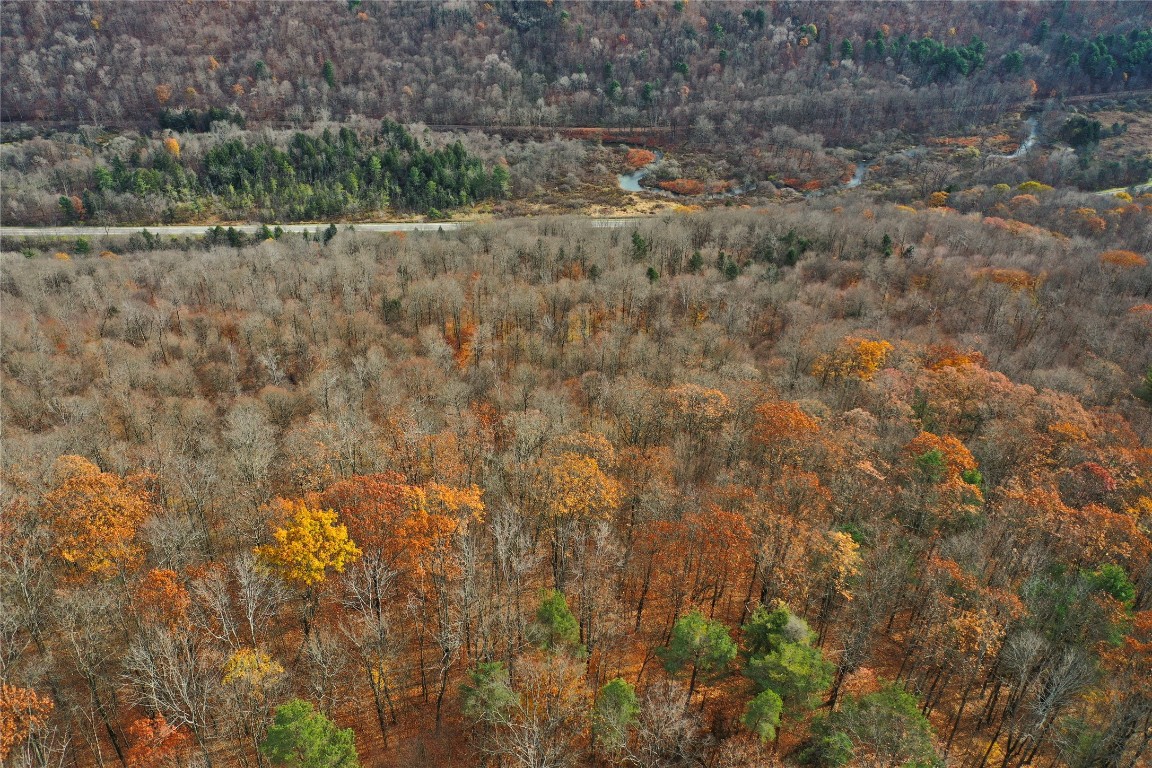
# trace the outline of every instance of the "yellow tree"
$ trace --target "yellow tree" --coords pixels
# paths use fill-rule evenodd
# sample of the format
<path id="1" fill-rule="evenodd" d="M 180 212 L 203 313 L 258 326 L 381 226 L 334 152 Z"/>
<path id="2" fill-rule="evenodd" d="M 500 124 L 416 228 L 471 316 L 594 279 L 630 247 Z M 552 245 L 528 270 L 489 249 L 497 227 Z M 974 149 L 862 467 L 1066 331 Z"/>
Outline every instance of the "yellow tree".
<path id="1" fill-rule="evenodd" d="M 835 351 L 819 356 L 812 367 L 812 375 L 820 379 L 822 386 L 834 381 L 849 380 L 870 381 L 881 367 L 893 348 L 889 341 L 876 341 L 853 337 L 845 337 Z"/>
<path id="2" fill-rule="evenodd" d="M 824 547 L 814 548 L 812 564 L 825 580 L 818 616 L 818 633 L 822 641 L 840 606 L 852 600 L 852 579 L 859 574 L 862 559 L 860 552 L 860 545 L 847 533 L 840 531 L 828 531 L 825 535 Z"/>
<path id="3" fill-rule="evenodd" d="M 546 459 L 547 494 L 543 511 L 548 521 L 554 524 L 568 520 L 607 520 L 619 502 L 620 492 L 618 483 L 603 472 L 596 458 L 566 452 Z"/>
<path id="4" fill-rule="evenodd" d="M 254 548 L 256 555 L 279 572 L 288 581 L 306 588 L 324 580 L 329 569 L 342 573 L 345 566 L 358 558 L 361 552 L 349 536 L 346 527 L 339 522 L 335 510 L 309 507 L 304 501 L 277 499 L 272 504 L 280 519 L 280 525 L 273 530 L 274 543 Z"/>
<path id="5" fill-rule="evenodd" d="M 620 503 L 620 484 L 603 472 L 596 458 L 568 452 L 544 458 L 543 475 L 546 479 L 541 510 L 544 522 L 551 534 L 553 572 L 556 590 L 563 592 L 567 570 L 568 552 L 578 533 L 587 532 L 593 523 L 609 519 Z"/>
<path id="6" fill-rule="evenodd" d="M 54 538 L 54 550 L 58 557 L 81 572 L 103 578 L 111 577 L 133 569 L 140 562 L 143 552 L 136 540 L 137 527 L 154 511 L 151 493 L 145 487 L 146 475 L 134 475 L 124 478 L 113 473 L 103 472 L 95 464 L 81 456 L 67 455 L 57 458 L 54 467 L 54 487 L 44 496 L 44 507 Z"/>
<path id="7" fill-rule="evenodd" d="M 280 522 L 273 532 L 273 543 L 256 547 L 254 551 L 258 558 L 282 575 L 285 580 L 304 590 L 303 627 L 306 639 L 310 633 L 311 621 L 319 606 L 314 586 L 324 581 L 329 570 L 342 572 L 346 565 L 360 557 L 361 552 L 349 536 L 346 527 L 338 521 L 336 511 L 311 506 L 300 500 L 287 500 L 279 498 L 272 503 Z"/>
<path id="8" fill-rule="evenodd" d="M 272 719 L 269 704 L 281 695 L 285 668 L 272 657 L 259 649 L 241 648 L 234 653 L 224 665 L 221 678 L 223 699 L 223 711 L 227 713 L 224 718 L 233 729 L 234 733 L 250 745 L 254 755 L 259 753 L 259 745 Z"/>

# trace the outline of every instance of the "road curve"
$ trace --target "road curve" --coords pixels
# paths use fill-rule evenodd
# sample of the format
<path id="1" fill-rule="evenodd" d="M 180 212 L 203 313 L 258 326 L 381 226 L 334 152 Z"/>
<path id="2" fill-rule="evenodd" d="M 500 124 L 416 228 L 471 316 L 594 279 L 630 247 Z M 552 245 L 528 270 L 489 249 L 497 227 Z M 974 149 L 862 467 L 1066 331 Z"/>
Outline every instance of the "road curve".
<path id="1" fill-rule="evenodd" d="M 115 226 L 95 227 L 0 227 L 0 237 L 39 237 L 128 236 L 147 230 L 151 235 L 202 237 L 211 225 L 154 225 L 143 227 Z M 448 222 L 379 222 L 335 223 L 340 230 L 345 231 L 351 228 L 359 232 L 384 232 L 454 231 L 477 223 L 473 221 L 452 221 Z M 329 224 L 323 223 L 266 225 L 258 223 L 252 224 L 221 225 L 226 229 L 230 227 L 245 233 L 259 233 L 264 226 L 278 226 L 285 232 L 308 232 L 323 231 Z M 593 228 L 615 228 L 638 224 L 646 220 L 641 218 L 587 218 Z"/>

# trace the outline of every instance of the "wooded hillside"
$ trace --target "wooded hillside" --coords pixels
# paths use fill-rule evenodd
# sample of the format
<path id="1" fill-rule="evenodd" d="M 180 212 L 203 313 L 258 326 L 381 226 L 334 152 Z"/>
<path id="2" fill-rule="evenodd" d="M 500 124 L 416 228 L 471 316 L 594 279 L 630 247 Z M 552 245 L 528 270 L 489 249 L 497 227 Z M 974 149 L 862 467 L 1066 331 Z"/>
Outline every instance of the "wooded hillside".
<path id="1" fill-rule="evenodd" d="M 123 128 L 206 124 L 210 112 L 241 115 L 251 126 L 269 121 L 300 126 L 357 115 L 398 121 L 471 125 L 672 125 L 705 141 L 739 141 L 777 123 L 822 136 L 831 144 L 861 143 L 885 131 L 940 132 L 975 121 L 988 122 L 1031 97 L 1152 88 L 1152 31 L 1145 2 L 1012 3 L 700 2 L 567 3 L 508 0 L 500 2 L 133 3 L 17 1 L 5 4 L 0 58 L 7 73 L 1 117 L 6 121 L 61 121 Z"/>

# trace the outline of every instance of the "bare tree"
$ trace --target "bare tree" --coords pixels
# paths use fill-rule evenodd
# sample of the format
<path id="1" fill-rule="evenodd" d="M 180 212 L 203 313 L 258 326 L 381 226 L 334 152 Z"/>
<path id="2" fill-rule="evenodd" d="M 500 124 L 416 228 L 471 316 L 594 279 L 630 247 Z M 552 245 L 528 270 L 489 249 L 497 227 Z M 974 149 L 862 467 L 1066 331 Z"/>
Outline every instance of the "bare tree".
<path id="1" fill-rule="evenodd" d="M 158 626 L 147 628 L 128 649 L 124 660 L 125 680 L 133 691 L 133 703 L 164 716 L 168 723 L 176 727 L 187 727 L 197 742 L 207 766 L 211 768 L 212 760 L 209 745 L 217 729 L 216 707 L 221 677 L 219 659 L 214 657 L 195 633 L 182 629 Z"/>

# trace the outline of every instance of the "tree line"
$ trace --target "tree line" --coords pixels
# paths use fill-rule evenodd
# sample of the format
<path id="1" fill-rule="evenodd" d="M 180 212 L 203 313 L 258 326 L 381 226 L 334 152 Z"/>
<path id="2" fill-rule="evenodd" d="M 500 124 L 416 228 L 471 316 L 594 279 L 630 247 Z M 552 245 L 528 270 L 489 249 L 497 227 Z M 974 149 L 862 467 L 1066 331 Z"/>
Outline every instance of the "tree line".
<path id="1" fill-rule="evenodd" d="M 273 221 L 303 221 L 368 214 L 389 209 L 434 215 L 476 202 L 501 198 L 508 192 L 508 171 L 497 164 L 490 172 L 457 141 L 442 148 L 423 147 L 402 126 L 384 120 L 379 131 L 364 137 L 344 126 L 337 133 L 327 129 L 315 135 L 299 132 L 292 135 L 285 148 L 253 136 L 221 140 L 207 149 L 195 163 L 182 161 L 179 139 L 170 138 L 152 151 L 139 145 L 125 157 L 113 153 L 106 166 L 96 166 L 88 189 L 78 190 L 79 207 L 62 197 L 67 220 L 83 221 L 108 207 L 107 192 L 145 197 L 159 194 L 172 206 L 185 206 L 202 215 L 218 212 L 230 217 Z"/>

